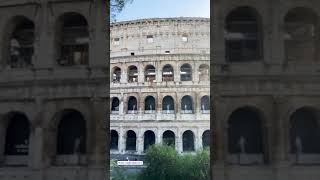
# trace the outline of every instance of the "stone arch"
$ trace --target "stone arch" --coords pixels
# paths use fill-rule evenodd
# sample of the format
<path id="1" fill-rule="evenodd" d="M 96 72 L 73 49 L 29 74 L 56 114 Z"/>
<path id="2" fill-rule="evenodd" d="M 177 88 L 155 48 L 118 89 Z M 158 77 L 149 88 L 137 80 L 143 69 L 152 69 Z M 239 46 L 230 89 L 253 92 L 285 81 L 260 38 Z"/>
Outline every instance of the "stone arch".
<path id="1" fill-rule="evenodd" d="M 297 7 L 290 9 L 287 13 L 284 18 L 284 43 L 285 57 L 287 61 L 307 61 L 307 60 L 311 61 L 315 61 L 317 57 L 316 58 L 316 53 L 319 46 L 319 41 L 317 40 L 319 36 L 318 32 L 319 28 L 319 18 L 313 9 L 305 7 Z"/>
<path id="2" fill-rule="evenodd" d="M 199 72 L 199 81 L 208 81 L 210 78 L 210 69 L 209 65 L 205 64 L 201 64 L 199 67 L 198 74 Z"/>
<path id="3" fill-rule="evenodd" d="M 150 64 L 146 66 L 145 69 L 145 81 L 148 82 L 154 82 L 156 79 L 156 69 L 152 64 L 151 66 Z"/>
<path id="4" fill-rule="evenodd" d="M 304 106 L 295 110 L 290 116 L 290 126 L 289 130 L 290 134 L 290 152 L 293 153 L 316 154 L 320 154 L 320 147 L 318 141 L 320 137 L 320 124 L 319 120 L 320 118 L 320 114 L 319 110 L 311 106 Z"/>
<path id="5" fill-rule="evenodd" d="M 174 132 L 170 130 L 165 130 L 167 131 L 163 132 L 162 139 L 163 137 L 163 144 L 170 146 L 175 147 L 175 134 Z"/>
<path id="6" fill-rule="evenodd" d="M 114 83 L 119 83 L 121 79 L 121 74 L 122 72 L 120 67 L 116 66 L 112 68 L 112 74 L 111 78 L 113 78 L 110 80 Z"/>
<path id="7" fill-rule="evenodd" d="M 7 155 L 28 155 L 29 153 L 29 146 L 30 138 L 31 126 L 30 122 L 28 118 L 24 113 L 14 111 L 6 114 L 4 118 L 7 124 L 5 140 L 5 145 L 4 154 Z"/>
<path id="8" fill-rule="evenodd" d="M 136 142 L 137 138 L 136 133 L 132 130 L 128 130 L 126 134 L 126 150 L 129 151 L 136 151 Z"/>
<path id="9" fill-rule="evenodd" d="M 35 30 L 35 25 L 33 21 L 27 17 L 22 15 L 11 17 L 6 25 L 6 29 L 3 35 L 3 52 L 2 50 L 3 55 L 3 59 L 7 61 L 2 63 L 9 66 L 12 68 L 21 68 L 28 67 L 32 66 L 34 54 Z"/>
<path id="10" fill-rule="evenodd" d="M 87 150 L 87 145 L 86 147 L 87 141 L 86 121 L 85 119 L 81 112 L 78 111 L 73 109 L 64 109 L 63 111 L 59 112 L 59 121 L 57 129 L 57 155 L 63 155 L 78 154 L 76 153 L 82 154 L 86 154 Z"/>
<path id="11" fill-rule="evenodd" d="M 138 70 L 137 66 L 133 65 L 132 65 L 130 66 L 129 66 L 127 71 L 128 75 L 128 82 L 130 83 L 134 82 L 138 82 Z"/>
<path id="12" fill-rule="evenodd" d="M 56 37 L 55 41 L 57 57 L 57 64 L 62 66 L 83 65 L 88 65 L 89 61 L 89 26 L 86 17 L 81 14 L 77 12 L 66 12 L 59 16 L 55 25 L 56 31 Z"/>
<path id="13" fill-rule="evenodd" d="M 110 150 L 118 150 L 119 135 L 117 131 L 115 130 L 111 130 L 111 137 L 110 146 Z"/>
<path id="14" fill-rule="evenodd" d="M 200 100 L 201 108 L 200 108 L 202 113 L 206 113 L 210 112 L 210 97 L 207 95 L 203 95 L 205 96 L 202 96 Z"/>
<path id="15" fill-rule="evenodd" d="M 191 130 L 187 130 L 183 133 L 182 138 L 183 148 L 183 152 L 185 152 L 194 151 L 195 149 L 195 141 L 194 143 L 195 138 L 194 134 Z"/>
<path id="16" fill-rule="evenodd" d="M 149 95 L 149 96 L 146 97 L 144 102 L 145 110 L 146 113 L 153 113 L 156 109 L 156 102 L 154 97 Z"/>
<path id="17" fill-rule="evenodd" d="M 263 55 L 263 47 L 262 19 L 259 13 L 255 8 L 248 6 L 242 6 L 234 9 L 226 15 L 225 24 L 225 32 L 226 30 L 225 39 L 225 56 L 227 61 L 232 62 L 257 61 L 261 59 Z"/>
<path id="18" fill-rule="evenodd" d="M 180 71 L 180 81 L 192 81 L 192 66 L 190 64 L 186 63 L 185 62 L 182 66 L 181 64 Z"/>
<path id="19" fill-rule="evenodd" d="M 249 106 L 243 106 L 233 111 L 229 117 L 228 122 L 228 150 L 229 154 L 251 154 L 253 158 L 245 162 L 250 164 L 255 163 L 262 163 L 267 160 L 266 153 L 265 154 L 267 143 L 267 138 L 266 131 L 264 127 L 265 120 L 263 114 L 260 110 L 255 107 Z M 240 159 L 236 159 L 237 163 L 244 163 Z"/>
<path id="20" fill-rule="evenodd" d="M 155 144 L 155 133 L 153 131 L 149 130 L 147 130 L 144 134 L 144 151 L 146 151 L 151 145 Z"/>
<path id="21" fill-rule="evenodd" d="M 120 102 L 119 98 L 117 97 L 112 97 L 111 106 L 111 111 L 114 112 L 119 112 Z"/>
<path id="22" fill-rule="evenodd" d="M 165 96 L 162 101 L 162 111 L 165 113 L 171 114 L 174 113 L 175 109 L 175 105 L 173 104 L 175 104 L 174 99 L 170 96 Z"/>
<path id="23" fill-rule="evenodd" d="M 128 99 L 127 112 L 130 113 L 136 113 L 138 109 L 138 101 L 136 97 L 134 96 L 129 96 Z"/>
<path id="24" fill-rule="evenodd" d="M 168 64 L 167 64 L 163 66 L 162 73 L 162 81 L 174 81 L 174 69 L 172 65 Z"/>
<path id="25" fill-rule="evenodd" d="M 211 145 L 210 140 L 211 134 L 210 130 L 207 130 L 203 132 L 202 137 L 202 145 L 203 149 L 210 148 L 210 143 Z"/>
<path id="26" fill-rule="evenodd" d="M 187 113 L 185 114 L 192 113 L 193 113 L 193 98 L 191 96 L 187 95 L 186 95 L 182 97 L 181 102 L 181 113 Z"/>

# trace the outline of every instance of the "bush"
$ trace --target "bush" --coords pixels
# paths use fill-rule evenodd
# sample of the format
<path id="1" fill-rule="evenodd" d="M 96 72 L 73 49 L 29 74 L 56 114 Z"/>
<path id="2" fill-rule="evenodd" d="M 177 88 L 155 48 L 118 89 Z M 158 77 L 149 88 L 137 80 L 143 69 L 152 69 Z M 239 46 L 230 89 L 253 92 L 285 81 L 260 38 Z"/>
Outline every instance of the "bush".
<path id="1" fill-rule="evenodd" d="M 208 150 L 200 151 L 195 154 L 189 154 L 181 155 L 176 152 L 175 149 L 169 146 L 155 145 L 149 148 L 146 154 L 147 168 L 142 172 L 138 178 L 140 180 L 209 180 L 210 168 L 210 156 Z"/>

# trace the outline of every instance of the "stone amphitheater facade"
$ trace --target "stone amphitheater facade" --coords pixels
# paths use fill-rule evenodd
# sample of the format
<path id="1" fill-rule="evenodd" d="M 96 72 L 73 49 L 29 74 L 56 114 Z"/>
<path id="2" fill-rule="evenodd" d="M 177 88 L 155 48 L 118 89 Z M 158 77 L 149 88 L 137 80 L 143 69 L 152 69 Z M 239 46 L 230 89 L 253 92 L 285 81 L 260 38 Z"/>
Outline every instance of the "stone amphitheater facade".
<path id="1" fill-rule="evenodd" d="M 213 179 L 226 180 L 236 180 L 240 179 L 251 180 L 255 179 L 266 180 L 301 180 L 306 178 L 315 180 L 320 178 L 320 148 L 319 141 L 320 133 L 319 122 L 320 94 L 319 34 L 320 2 L 315 0 L 287 0 L 283 1 L 257 0 L 215 0 L 213 2 L 212 47 L 211 75 L 213 98 L 212 128 L 213 134 L 213 164 L 212 175 Z"/>
<path id="2" fill-rule="evenodd" d="M 0 179 L 59 180 L 73 180 L 106 179 L 107 147 L 105 122 L 108 107 L 107 103 L 106 82 L 109 75 L 106 61 L 107 53 L 104 48 L 108 45 L 106 37 L 106 4 L 100 1 L 75 0 L 71 1 L 57 0 L 13 0 L 13 1 L 0 1 L 0 122 Z"/>
<path id="3" fill-rule="evenodd" d="M 111 56 L 110 69 L 111 93 L 110 91 L 111 122 L 110 126 L 111 132 L 111 157 L 118 159 L 140 159 L 150 145 L 164 143 L 173 145 L 179 153 L 192 152 L 209 146 L 210 114 L 209 89 L 210 46 L 209 18 L 184 18 L 164 18 L 144 19 L 112 23 L 111 27 L 110 52 Z"/>

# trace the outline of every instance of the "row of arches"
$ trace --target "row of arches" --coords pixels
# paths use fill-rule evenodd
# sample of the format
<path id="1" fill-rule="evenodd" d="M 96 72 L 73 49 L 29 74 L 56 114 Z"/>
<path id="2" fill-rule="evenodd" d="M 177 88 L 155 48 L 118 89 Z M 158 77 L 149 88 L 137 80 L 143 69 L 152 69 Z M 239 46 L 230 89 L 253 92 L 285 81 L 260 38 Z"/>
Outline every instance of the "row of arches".
<path id="1" fill-rule="evenodd" d="M 185 152 L 195 151 L 195 137 L 194 133 L 190 130 L 186 130 L 182 135 L 182 151 Z M 128 151 L 137 151 L 137 137 L 136 133 L 132 130 L 128 130 L 125 135 L 125 150 Z M 143 150 L 145 151 L 152 145 L 156 143 L 156 137 L 154 132 L 150 130 L 148 130 L 144 132 L 143 137 Z M 162 137 L 162 144 L 174 147 L 176 147 L 176 140 L 177 138 L 174 132 L 170 130 L 167 130 L 163 132 Z M 111 130 L 111 136 L 110 149 L 114 151 L 120 150 L 119 149 L 119 136 L 120 138 L 119 133 L 115 130 Z M 209 148 L 210 146 L 210 132 L 211 131 L 208 130 L 204 131 L 201 138 L 202 138 L 202 148 Z"/>
<path id="2" fill-rule="evenodd" d="M 233 163 L 251 163 L 268 163 L 268 130 L 267 128 L 264 114 L 256 108 L 252 107 L 243 107 L 234 111 L 230 116 L 228 120 L 228 150 L 231 155 L 229 160 Z M 312 107 L 302 107 L 291 114 L 290 119 L 288 132 L 289 142 L 288 152 L 295 155 L 295 163 L 316 163 L 308 160 L 312 159 L 319 159 L 315 157 L 320 157 L 320 146 L 318 142 L 320 135 L 320 122 L 319 124 L 320 117 L 319 115 L 320 111 Z M 244 156 L 242 155 L 246 155 L 246 160 L 239 158 Z"/>
<path id="3" fill-rule="evenodd" d="M 263 49 L 264 41 L 264 34 L 263 21 L 262 17 L 255 8 L 247 6 L 234 8 L 230 13 L 228 13 L 225 19 L 224 37 L 225 41 L 225 56 L 227 61 L 232 62 L 257 61 L 263 59 L 264 54 Z M 290 9 L 284 17 L 283 22 L 283 31 L 282 38 L 284 43 L 285 61 L 314 61 L 318 59 L 317 49 L 319 49 L 319 16 L 313 9 L 305 7 L 295 7 L 297 8 Z"/>
<path id="4" fill-rule="evenodd" d="M 181 113 L 194 113 L 194 108 L 195 110 L 193 99 L 191 96 L 187 95 L 181 98 L 180 109 L 181 107 Z M 162 112 L 165 113 L 170 114 L 175 113 L 176 108 L 175 107 L 175 102 L 173 97 L 171 96 L 165 96 L 162 100 Z M 147 96 L 144 100 L 144 107 L 145 113 L 155 113 L 157 104 L 156 105 L 156 101 L 155 97 L 151 96 Z M 128 99 L 126 112 L 129 113 L 137 113 L 137 112 L 139 108 L 138 106 L 139 104 L 136 97 L 134 96 L 129 96 Z M 200 105 L 201 103 L 200 109 L 202 113 L 209 113 L 210 109 L 210 97 L 207 95 L 200 97 Z M 120 102 L 119 98 L 115 97 L 113 97 L 111 103 L 111 109 L 112 113 L 116 113 L 119 112 L 120 108 Z"/>
<path id="5" fill-rule="evenodd" d="M 82 113 L 76 110 L 72 109 L 66 109 L 57 113 L 55 118 L 59 118 L 58 121 L 57 127 L 55 156 L 64 155 L 82 155 L 86 154 L 87 150 L 87 128 L 86 121 Z M 31 130 L 31 126 L 30 122 L 28 118 L 24 113 L 20 112 L 9 112 L 3 117 L 4 126 L 1 127 L 5 135 L 4 137 L 4 148 L 3 155 L 6 157 L 28 156 L 30 152 L 29 151 Z M 26 164 L 15 164 L 18 165 L 28 165 Z"/>
<path id="6" fill-rule="evenodd" d="M 193 79 L 193 72 L 192 67 L 190 64 L 186 63 L 182 65 L 181 66 L 179 70 L 180 77 L 180 81 L 192 81 Z M 152 82 L 156 81 L 157 72 L 155 66 L 151 65 L 147 65 L 144 69 L 144 81 L 147 82 Z M 162 71 L 162 81 L 174 81 L 174 76 L 175 74 L 173 66 L 169 64 L 167 64 L 163 66 Z M 133 65 L 132 65 L 127 68 L 127 80 L 129 83 L 134 82 L 138 82 L 138 80 L 139 72 L 137 66 Z M 199 76 L 199 80 L 201 81 L 205 81 L 209 80 L 209 66 L 206 64 L 201 64 L 197 72 Z M 123 72 L 122 71 L 120 67 L 116 66 L 112 68 L 112 77 L 111 81 L 115 83 L 119 83 L 121 80 L 122 76 L 121 76 Z"/>
<path id="7" fill-rule="evenodd" d="M 88 23 L 85 17 L 79 13 L 69 12 L 59 16 L 55 25 L 55 34 L 54 45 L 56 57 L 56 64 L 61 66 L 82 65 L 87 65 L 89 57 L 89 32 Z M 36 26 L 32 20 L 24 16 L 18 16 L 11 19 L 8 23 L 7 29 L 4 35 L 4 57 L 7 61 L 6 64 L 12 68 L 23 68 L 33 66 L 35 54 L 35 32 Z"/>

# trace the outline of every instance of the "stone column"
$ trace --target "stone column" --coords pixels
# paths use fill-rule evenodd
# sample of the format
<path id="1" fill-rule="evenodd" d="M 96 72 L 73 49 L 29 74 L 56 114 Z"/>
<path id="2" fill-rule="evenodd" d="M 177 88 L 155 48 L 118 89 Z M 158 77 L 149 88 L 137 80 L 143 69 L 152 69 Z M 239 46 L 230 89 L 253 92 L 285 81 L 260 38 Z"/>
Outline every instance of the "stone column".
<path id="1" fill-rule="evenodd" d="M 144 138 L 143 140 L 143 134 L 139 132 L 137 135 L 137 141 L 136 146 L 137 152 L 138 154 L 142 154 L 144 150 L 144 140 L 143 142 Z"/>
<path id="2" fill-rule="evenodd" d="M 118 141 L 119 145 L 119 153 L 123 154 L 125 151 L 125 144 L 126 138 L 125 140 L 126 136 L 126 132 L 120 127 L 119 134 L 119 143 Z"/>
<path id="3" fill-rule="evenodd" d="M 143 83 L 144 81 L 144 75 L 145 71 L 144 67 L 142 63 L 139 63 L 138 66 L 138 81 L 139 83 Z"/>
<path id="4" fill-rule="evenodd" d="M 107 106 L 107 99 L 102 97 L 94 97 L 90 99 L 91 114 L 90 125 L 89 129 L 88 134 L 90 133 L 91 134 L 87 136 L 91 139 L 87 142 L 90 142 L 87 155 L 89 156 L 89 166 L 96 167 L 103 167 L 108 163 L 109 158 L 109 154 L 106 149 L 109 149 L 109 144 L 108 144 L 110 136 L 106 136 L 107 132 L 110 128 L 110 122 L 106 122 L 106 115 L 105 117 Z"/>
<path id="5" fill-rule="evenodd" d="M 156 144 L 162 144 L 162 138 L 161 140 L 162 135 L 160 129 L 157 130 L 156 139 Z"/>
<path id="6" fill-rule="evenodd" d="M 179 153 L 183 152 L 183 151 L 182 136 L 181 131 L 179 128 L 176 135 L 176 141 L 175 139 L 176 145 L 176 149 Z"/>

